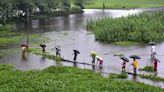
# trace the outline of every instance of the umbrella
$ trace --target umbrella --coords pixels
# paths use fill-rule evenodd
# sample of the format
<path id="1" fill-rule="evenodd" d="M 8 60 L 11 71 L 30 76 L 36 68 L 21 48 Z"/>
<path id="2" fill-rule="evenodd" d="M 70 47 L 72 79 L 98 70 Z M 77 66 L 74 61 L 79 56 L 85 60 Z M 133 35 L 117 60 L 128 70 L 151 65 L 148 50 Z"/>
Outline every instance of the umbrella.
<path id="1" fill-rule="evenodd" d="M 42 48 L 45 47 L 47 46 L 43 44 L 40 45 Z"/>
<path id="2" fill-rule="evenodd" d="M 91 56 L 96 56 L 96 52 L 95 51 L 91 51 Z"/>
<path id="3" fill-rule="evenodd" d="M 153 42 L 150 42 L 147 44 L 151 45 L 155 45 L 157 43 Z"/>
<path id="4" fill-rule="evenodd" d="M 102 60 L 103 60 L 103 58 L 99 56 L 96 56 L 97 59 Z"/>
<path id="5" fill-rule="evenodd" d="M 130 58 L 138 59 L 142 59 L 138 56 L 136 55 L 131 55 Z"/>
<path id="6" fill-rule="evenodd" d="M 23 44 L 21 44 L 21 47 L 29 47 L 27 45 Z"/>
<path id="7" fill-rule="evenodd" d="M 129 62 L 128 58 L 124 57 L 120 57 L 120 59 L 125 60 L 123 61 Z"/>
<path id="8" fill-rule="evenodd" d="M 79 50 L 74 49 L 73 51 L 76 53 L 80 54 Z"/>
<path id="9" fill-rule="evenodd" d="M 157 58 L 153 59 L 158 62 L 160 62 L 159 59 L 155 59 Z"/>

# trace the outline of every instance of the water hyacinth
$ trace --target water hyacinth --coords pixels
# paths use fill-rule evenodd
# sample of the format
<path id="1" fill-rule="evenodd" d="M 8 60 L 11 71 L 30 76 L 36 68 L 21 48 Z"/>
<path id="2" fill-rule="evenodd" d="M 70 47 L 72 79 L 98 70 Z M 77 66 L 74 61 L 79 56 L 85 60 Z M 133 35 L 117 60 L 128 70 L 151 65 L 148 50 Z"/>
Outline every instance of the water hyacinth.
<path id="1" fill-rule="evenodd" d="M 162 42 L 164 38 L 164 11 L 161 11 L 157 12 L 150 12 L 142 13 L 138 15 L 131 15 L 127 17 L 113 18 L 106 18 L 95 21 L 88 22 L 87 27 L 90 30 L 94 32 L 96 39 L 104 42 L 113 42 L 130 41 L 143 43 L 147 43 L 153 41 L 158 42 Z"/>
<path id="2" fill-rule="evenodd" d="M 0 70 L 1 68 L 0 75 L 1 73 L 0 79 L 1 77 L 0 84 L 0 91 L 3 92 L 51 92 L 99 92 L 136 92 L 137 89 L 137 92 L 164 92 L 164 89 L 163 89 L 159 87 L 155 87 L 148 85 L 146 85 L 143 83 L 134 82 L 126 80 L 127 81 L 119 80 L 115 80 L 110 78 L 106 78 L 102 76 L 98 73 L 94 73 L 93 71 L 85 69 L 81 69 L 73 67 L 53 66 L 47 68 L 43 70 L 38 70 L 22 71 L 14 69 L 7 65 L 0 65 Z"/>

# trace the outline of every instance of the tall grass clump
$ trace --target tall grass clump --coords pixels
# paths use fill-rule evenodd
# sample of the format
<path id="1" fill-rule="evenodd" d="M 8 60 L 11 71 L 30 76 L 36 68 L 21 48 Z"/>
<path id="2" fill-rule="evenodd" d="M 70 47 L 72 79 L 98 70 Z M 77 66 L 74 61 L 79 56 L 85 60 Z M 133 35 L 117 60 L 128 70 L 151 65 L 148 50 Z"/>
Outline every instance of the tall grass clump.
<path id="1" fill-rule="evenodd" d="M 113 18 L 106 18 L 98 20 L 93 22 L 93 21 L 88 22 L 87 27 L 87 28 L 95 33 L 96 40 L 99 40 L 105 42 L 114 42 L 129 41 L 134 42 L 147 43 L 151 41 L 160 42 L 162 42 L 164 39 L 164 11 L 161 11 L 157 12 L 147 12 L 136 15 L 131 15 L 127 17 Z"/>

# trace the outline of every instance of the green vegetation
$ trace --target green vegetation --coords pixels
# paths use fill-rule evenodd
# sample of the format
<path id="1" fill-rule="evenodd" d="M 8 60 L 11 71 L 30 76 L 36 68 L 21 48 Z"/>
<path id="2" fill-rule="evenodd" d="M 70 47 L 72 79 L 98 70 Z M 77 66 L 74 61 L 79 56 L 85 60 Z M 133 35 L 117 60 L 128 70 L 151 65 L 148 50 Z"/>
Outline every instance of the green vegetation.
<path id="1" fill-rule="evenodd" d="M 163 22 L 164 16 L 164 11 L 159 11 L 161 12 L 150 12 L 144 13 L 137 15 L 132 15 L 127 17 L 113 18 L 106 18 L 95 21 L 90 21 L 87 25 L 87 27 L 88 29 L 93 31 L 95 35 L 96 39 L 104 42 L 117 42 L 121 43 L 122 41 L 125 42 L 129 43 L 134 42 L 147 43 L 153 41 L 158 42 L 162 42 L 164 39 L 164 20 Z"/>
<path id="2" fill-rule="evenodd" d="M 22 32 L 16 31 L 14 27 L 14 25 L 2 25 L 4 26 L 0 26 L 0 58 L 7 55 L 12 55 L 19 52 L 20 50 L 20 44 L 25 42 L 23 41 L 25 40 L 26 42 L 26 34 Z M 44 43 L 49 41 L 49 39 L 45 37 L 43 37 L 37 34 L 30 34 L 29 38 L 30 44 L 34 44 L 37 45 L 42 43 L 42 42 Z"/>
<path id="3" fill-rule="evenodd" d="M 139 43 L 138 42 L 126 41 L 122 41 L 120 42 L 114 42 L 111 44 L 118 45 L 125 46 L 138 45 Z"/>
<path id="4" fill-rule="evenodd" d="M 127 73 L 122 73 L 118 74 L 114 73 L 110 73 L 109 76 L 109 78 L 116 79 L 125 79 L 129 76 L 128 75 Z"/>
<path id="5" fill-rule="evenodd" d="M 64 91 L 71 92 L 76 92 L 80 90 L 82 92 L 90 91 L 91 92 L 100 92 L 104 91 L 117 92 L 136 92 L 136 90 L 139 91 L 144 92 L 142 91 L 151 92 L 163 92 L 164 90 L 164 89 L 157 87 L 146 85 L 142 83 L 128 81 L 118 80 L 114 80 L 109 78 L 105 78 L 99 74 L 97 73 L 92 72 L 91 70 L 81 69 L 73 67 L 52 66 L 47 68 L 43 70 L 37 70 L 25 71 L 15 70 L 14 67 L 13 67 L 9 65 L 0 65 L 0 75 L 1 73 L 0 80 L 0 87 L 2 92 L 37 92 L 41 91 L 46 92 L 66 92 Z"/>
<path id="6" fill-rule="evenodd" d="M 164 5 L 164 0 L 90 0 L 90 2 L 86 4 L 85 3 L 85 8 L 90 8 L 99 9 L 97 8 L 102 9 L 103 7 L 107 9 L 108 8 L 146 8 L 159 7 L 163 7 Z M 104 6 L 103 4 L 104 2 Z"/>
<path id="7" fill-rule="evenodd" d="M 114 54 L 114 56 L 124 56 L 124 54 Z"/>
<path id="8" fill-rule="evenodd" d="M 162 77 L 160 77 L 152 75 L 140 75 L 142 74 L 138 75 L 142 78 L 149 79 L 155 81 L 159 81 L 164 82 L 164 78 Z"/>
<path id="9" fill-rule="evenodd" d="M 152 66 L 147 66 L 138 70 L 143 71 L 154 72 L 154 67 Z"/>
<path id="10" fill-rule="evenodd" d="M 20 42 L 22 38 L 22 35 L 20 33 L 18 34 L 19 33 L 13 30 L 15 28 L 11 25 L 3 25 L 5 26 L 0 26 L 0 49 L 6 49 L 10 47 L 8 46 L 12 46 L 14 44 L 18 44 L 18 42 Z"/>
<path id="11" fill-rule="evenodd" d="M 70 14 L 75 13 L 81 13 L 83 8 L 83 0 L 0 0 L 0 11 L 1 15 L 0 18 L 0 23 L 5 24 L 12 22 L 14 21 L 12 20 L 18 20 L 20 18 L 21 21 L 22 19 L 22 18 L 26 17 L 39 18 L 43 18 L 51 16 L 61 16 Z"/>
<path id="12" fill-rule="evenodd" d="M 29 52 L 33 54 L 40 55 L 44 57 L 45 58 L 46 58 L 57 61 L 62 61 L 62 58 L 58 57 L 54 56 L 56 55 L 51 55 L 46 52 L 47 53 L 43 53 L 42 54 L 41 49 L 37 48 L 29 48 L 28 51 Z"/>

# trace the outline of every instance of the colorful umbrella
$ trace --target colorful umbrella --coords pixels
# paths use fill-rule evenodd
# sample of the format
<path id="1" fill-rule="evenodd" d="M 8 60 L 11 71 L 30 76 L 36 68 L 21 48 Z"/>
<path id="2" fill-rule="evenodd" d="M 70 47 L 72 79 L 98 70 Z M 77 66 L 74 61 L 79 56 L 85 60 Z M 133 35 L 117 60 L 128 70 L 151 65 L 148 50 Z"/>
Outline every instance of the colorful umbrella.
<path id="1" fill-rule="evenodd" d="M 103 60 L 103 58 L 99 56 L 96 56 L 97 59 L 102 60 Z"/>

